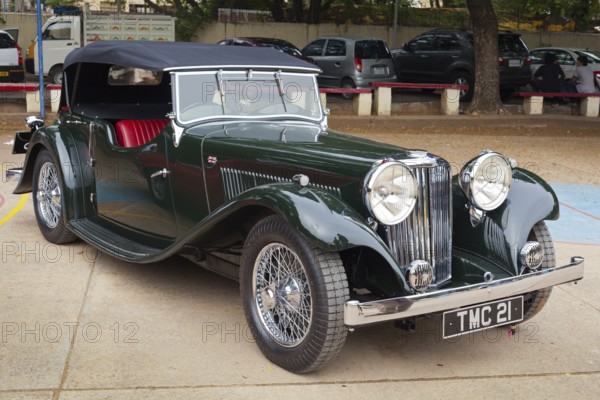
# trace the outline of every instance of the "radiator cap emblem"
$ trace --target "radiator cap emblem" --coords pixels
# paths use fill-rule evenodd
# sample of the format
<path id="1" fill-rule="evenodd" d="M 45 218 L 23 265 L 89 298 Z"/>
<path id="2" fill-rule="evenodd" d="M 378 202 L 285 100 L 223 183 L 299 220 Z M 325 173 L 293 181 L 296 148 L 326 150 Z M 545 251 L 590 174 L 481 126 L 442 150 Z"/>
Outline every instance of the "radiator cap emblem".
<path id="1" fill-rule="evenodd" d="M 409 267 L 407 271 L 407 279 L 409 286 L 413 289 L 418 292 L 424 292 L 431 284 L 433 280 L 433 269 L 431 265 L 427 261 L 423 260 L 415 260 L 411 262 Z"/>

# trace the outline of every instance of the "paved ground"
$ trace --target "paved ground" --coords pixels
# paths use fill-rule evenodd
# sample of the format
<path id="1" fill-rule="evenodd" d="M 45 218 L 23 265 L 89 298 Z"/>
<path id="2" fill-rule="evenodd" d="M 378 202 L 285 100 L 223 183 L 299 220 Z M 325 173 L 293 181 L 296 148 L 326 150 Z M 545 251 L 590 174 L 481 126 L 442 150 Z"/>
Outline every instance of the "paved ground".
<path id="1" fill-rule="evenodd" d="M 60 247 L 45 243 L 36 226 L 30 195 L 13 196 L 14 180 L 3 181 L 0 190 L 0 240 L 2 261 L 0 268 L 0 399 L 184 399 L 215 398 L 238 399 L 273 397 L 300 398 L 407 398 L 566 398 L 597 399 L 600 370 L 600 276 L 596 263 L 600 256 L 599 220 L 600 144 L 598 122 L 571 116 L 479 118 L 467 117 L 337 118 L 331 117 L 331 126 L 380 140 L 427 149 L 448 158 L 457 167 L 486 147 L 496 149 L 532 167 L 554 184 L 561 196 L 563 225 L 551 225 L 560 263 L 577 254 L 586 258 L 586 278 L 577 285 L 571 284 L 556 287 L 544 311 L 531 321 L 522 324 L 514 337 L 499 329 L 442 342 L 438 319 L 421 321 L 415 334 L 407 334 L 387 324 L 357 330 L 351 334 L 340 357 L 319 373 L 303 376 L 293 375 L 269 363 L 256 348 L 246 326 L 236 284 L 178 258 L 143 266 L 116 261 L 81 243 Z M 3 170 L 21 162 L 23 157 L 11 155 L 9 142 L 23 115 L 0 104 L 0 127 L 0 158 Z"/>

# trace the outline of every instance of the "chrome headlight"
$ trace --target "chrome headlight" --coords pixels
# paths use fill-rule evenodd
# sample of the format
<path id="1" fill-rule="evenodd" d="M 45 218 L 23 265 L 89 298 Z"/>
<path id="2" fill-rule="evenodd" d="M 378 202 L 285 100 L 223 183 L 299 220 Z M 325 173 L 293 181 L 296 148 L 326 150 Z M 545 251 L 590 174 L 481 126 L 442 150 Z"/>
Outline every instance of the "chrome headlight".
<path id="1" fill-rule="evenodd" d="M 459 183 L 464 193 L 474 206 L 485 211 L 490 211 L 496 209 L 505 201 L 512 182 L 512 171 L 510 163 L 503 155 L 493 152 L 486 152 L 468 163 L 461 171 L 459 177 Z"/>
<path id="2" fill-rule="evenodd" d="M 365 184 L 365 202 L 367 207 L 374 217 L 381 223 L 385 225 L 394 225 L 399 223 L 405 219 L 413 209 L 416 203 L 417 187 L 416 179 L 410 169 L 402 163 L 393 162 L 385 162 L 377 167 L 367 176 Z"/>

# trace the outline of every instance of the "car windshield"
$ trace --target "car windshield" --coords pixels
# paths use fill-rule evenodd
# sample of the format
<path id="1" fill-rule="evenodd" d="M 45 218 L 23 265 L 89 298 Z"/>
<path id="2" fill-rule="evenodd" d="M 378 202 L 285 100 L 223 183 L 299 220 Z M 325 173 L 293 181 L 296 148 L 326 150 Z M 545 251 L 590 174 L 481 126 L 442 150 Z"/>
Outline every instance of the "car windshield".
<path id="1" fill-rule="evenodd" d="M 355 57 L 365 59 L 376 59 L 391 58 L 391 55 L 385 42 L 378 40 L 362 40 L 356 42 L 355 47 Z"/>
<path id="2" fill-rule="evenodd" d="M 247 70 L 242 71 L 181 72 L 175 74 L 175 92 L 177 120 L 184 125 L 207 119 L 218 119 L 229 118 L 233 119 L 298 118 L 318 121 L 323 117 L 315 77 L 311 74 L 285 73 L 280 71 L 262 72 Z"/>

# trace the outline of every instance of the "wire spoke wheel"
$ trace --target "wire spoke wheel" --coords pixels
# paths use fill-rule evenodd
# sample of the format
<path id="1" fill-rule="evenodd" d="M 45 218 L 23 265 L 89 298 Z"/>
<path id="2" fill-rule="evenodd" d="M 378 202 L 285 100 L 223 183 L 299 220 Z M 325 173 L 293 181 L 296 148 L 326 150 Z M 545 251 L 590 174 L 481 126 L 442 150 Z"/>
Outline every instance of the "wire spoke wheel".
<path id="1" fill-rule="evenodd" d="M 69 243 L 75 240 L 76 236 L 67 228 L 64 213 L 64 194 L 63 177 L 56 163 L 48 151 L 44 149 L 40 151 L 35 161 L 33 183 L 33 195 L 34 209 L 39 229 L 43 235 L 49 242 L 57 244 Z"/>
<path id="2" fill-rule="evenodd" d="M 338 355 L 345 342 L 347 330 L 343 320 L 343 307 L 349 296 L 347 277 L 339 254 L 319 249 L 306 240 L 292 225 L 279 216 L 270 216 L 260 221 L 253 227 L 245 241 L 241 259 L 240 286 L 244 309 L 250 330 L 260 349 L 270 361 L 294 373 L 304 373 L 317 370 Z"/>
<path id="3" fill-rule="evenodd" d="M 304 267 L 296 253 L 286 246 L 278 243 L 268 245 L 259 253 L 254 268 L 254 275 L 253 290 L 255 294 L 255 304 L 264 327 L 274 340 L 283 346 L 293 346 L 302 342 L 308 333 L 311 324 L 312 314 L 312 308 L 311 295 Z"/>
<path id="4" fill-rule="evenodd" d="M 48 228 L 55 228 L 58 224 L 61 214 L 61 189 L 60 189 L 58 173 L 54 164 L 50 162 L 46 162 L 41 166 L 38 182 L 38 189 L 36 194 L 38 202 L 38 208 L 41 216 Z"/>

